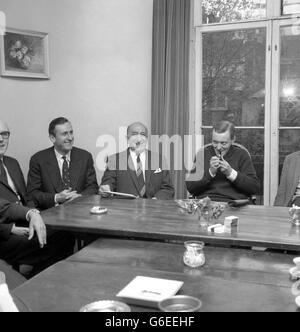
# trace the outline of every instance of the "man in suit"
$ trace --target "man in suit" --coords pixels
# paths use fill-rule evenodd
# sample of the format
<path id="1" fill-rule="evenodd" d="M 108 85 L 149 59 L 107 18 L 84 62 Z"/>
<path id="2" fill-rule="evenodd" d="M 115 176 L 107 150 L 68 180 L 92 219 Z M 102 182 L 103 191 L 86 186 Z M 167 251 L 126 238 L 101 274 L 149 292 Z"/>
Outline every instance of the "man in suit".
<path id="1" fill-rule="evenodd" d="M 98 187 L 92 155 L 87 151 L 74 147 L 74 135 L 72 125 L 68 119 L 64 118 L 57 118 L 52 121 L 49 126 L 49 137 L 54 146 L 39 152 L 31 158 L 28 176 L 28 194 L 37 206 L 39 208 L 43 210 L 75 199 L 83 195 L 92 195 L 98 193 Z"/>
<path id="2" fill-rule="evenodd" d="M 287 156 L 285 159 L 283 166 L 280 183 L 274 205 L 277 206 L 287 206 L 285 207 L 291 206 L 294 204 L 300 206 L 300 150 Z"/>
<path id="3" fill-rule="evenodd" d="M 104 193 L 110 191 L 120 192 L 130 194 L 144 198 L 167 200 L 173 199 L 174 195 L 174 189 L 171 180 L 169 171 L 163 169 L 163 161 L 161 157 L 145 149 L 148 141 L 148 129 L 143 123 L 132 123 L 127 130 L 128 150 L 108 158 L 107 168 L 103 176 L 100 188 L 100 193 Z"/>
<path id="4" fill-rule="evenodd" d="M 73 253 L 74 240 L 70 235 L 60 232 L 49 231 L 47 239 L 48 243 L 47 249 L 42 252 L 37 252 L 38 246 L 37 239 L 33 239 L 32 241 L 28 241 L 28 237 L 30 233 L 27 220 L 25 220 L 23 215 L 17 215 L 21 217 L 14 222 L 9 222 L 9 218 L 5 219 L 5 223 L 0 221 L 0 257 L 13 265 L 19 265 L 23 264 L 30 265 L 36 265 L 40 261 L 56 262 L 69 256 Z M 0 120 L 0 199 L 22 207 L 20 211 L 27 211 L 34 207 L 34 203 L 28 199 L 24 177 L 19 164 L 17 160 L 5 155 L 9 144 L 10 132 L 7 124 Z M 15 214 L 19 211 L 17 207 L 13 209 Z M 35 272 L 39 272 L 40 268 L 35 268 Z M 38 210 L 32 209 L 31 211 L 39 212 Z M 44 258 L 40 257 L 45 254 Z M 53 255 L 50 259 L 49 255 Z M 47 262 L 45 266 L 49 266 Z M 35 253 L 37 257 L 34 258 Z"/>

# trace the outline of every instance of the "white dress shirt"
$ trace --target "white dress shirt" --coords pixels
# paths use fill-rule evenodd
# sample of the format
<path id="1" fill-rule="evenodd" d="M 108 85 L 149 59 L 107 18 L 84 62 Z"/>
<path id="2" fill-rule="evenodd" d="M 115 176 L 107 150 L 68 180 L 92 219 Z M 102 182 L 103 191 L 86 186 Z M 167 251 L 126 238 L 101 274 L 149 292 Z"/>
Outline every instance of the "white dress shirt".
<path id="1" fill-rule="evenodd" d="M 58 164 L 60 171 L 61 176 L 62 178 L 63 165 L 64 161 L 63 157 L 67 157 L 66 158 L 68 164 L 68 168 L 69 167 L 71 159 L 71 150 L 67 155 L 63 155 L 59 153 L 59 152 L 55 150 L 57 149 L 54 149 Z"/>
<path id="2" fill-rule="evenodd" d="M 142 165 L 143 173 L 144 181 L 145 179 L 145 170 L 146 158 L 146 154 L 144 150 L 140 155 L 140 160 Z M 135 152 L 135 151 L 130 150 L 130 154 L 133 162 L 134 168 L 135 166 L 135 170 L 137 173 L 137 157 L 138 157 L 136 153 Z"/>

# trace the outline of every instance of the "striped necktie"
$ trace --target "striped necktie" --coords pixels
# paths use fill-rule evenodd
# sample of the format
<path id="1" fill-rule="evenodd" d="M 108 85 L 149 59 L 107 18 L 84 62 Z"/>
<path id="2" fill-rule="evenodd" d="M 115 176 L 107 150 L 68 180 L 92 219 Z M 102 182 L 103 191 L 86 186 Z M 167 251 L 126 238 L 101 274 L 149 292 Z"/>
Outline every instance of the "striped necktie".
<path id="1" fill-rule="evenodd" d="M 137 170 L 136 175 L 137 175 L 139 191 L 141 199 L 142 198 L 144 198 L 146 193 L 146 187 L 144 178 L 143 173 L 143 169 L 140 157 L 140 155 L 138 155 L 137 158 Z"/>
<path id="2" fill-rule="evenodd" d="M 4 167 L 3 161 L 4 160 L 0 159 L 0 177 L 3 182 L 8 185 L 7 173 Z"/>
<path id="3" fill-rule="evenodd" d="M 71 181 L 70 177 L 69 166 L 65 155 L 61 158 L 65 161 L 63 161 L 62 174 L 62 178 L 63 182 L 64 190 L 67 190 L 71 188 Z"/>

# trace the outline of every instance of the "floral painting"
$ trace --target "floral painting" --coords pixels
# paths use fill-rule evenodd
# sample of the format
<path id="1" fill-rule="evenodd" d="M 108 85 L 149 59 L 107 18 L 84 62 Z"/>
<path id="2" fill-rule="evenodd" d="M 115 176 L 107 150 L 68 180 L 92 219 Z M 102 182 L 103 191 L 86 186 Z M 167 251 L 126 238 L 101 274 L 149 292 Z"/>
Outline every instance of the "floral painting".
<path id="1" fill-rule="evenodd" d="M 5 36 L 1 36 L 0 46 L 1 48 L 1 75 L 4 76 L 26 77 L 39 78 L 49 78 L 48 40 L 48 35 L 44 33 L 28 31 L 21 31 L 7 28 Z"/>

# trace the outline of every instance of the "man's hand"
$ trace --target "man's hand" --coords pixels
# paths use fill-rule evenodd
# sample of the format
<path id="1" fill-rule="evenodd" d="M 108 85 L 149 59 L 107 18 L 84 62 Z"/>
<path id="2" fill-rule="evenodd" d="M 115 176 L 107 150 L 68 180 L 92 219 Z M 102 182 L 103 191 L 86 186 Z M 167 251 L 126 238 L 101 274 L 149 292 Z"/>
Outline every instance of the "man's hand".
<path id="1" fill-rule="evenodd" d="M 103 197 L 108 197 L 111 195 L 108 193 L 106 193 L 111 191 L 111 189 L 109 185 L 101 185 L 99 190 L 99 194 Z"/>
<path id="2" fill-rule="evenodd" d="M 35 212 L 31 212 L 33 213 L 29 213 L 30 222 L 29 227 L 29 239 L 30 241 L 33 237 L 35 232 L 37 234 L 38 240 L 41 248 L 42 248 L 47 244 L 47 240 L 46 227 L 40 214 Z"/>
<path id="3" fill-rule="evenodd" d="M 232 168 L 228 162 L 223 159 L 220 162 L 220 169 L 223 174 L 227 177 L 231 176 Z"/>
<path id="4" fill-rule="evenodd" d="M 211 158 L 210 163 L 210 172 L 212 175 L 216 175 L 219 167 L 220 167 L 220 159 L 217 157 L 215 156 Z"/>
<path id="5" fill-rule="evenodd" d="M 0 271 L 0 285 L 3 284 L 7 283 L 6 282 L 5 274 L 4 273 Z"/>
<path id="6" fill-rule="evenodd" d="M 80 197 L 82 197 L 82 195 L 80 194 L 76 194 L 78 193 L 74 194 L 71 198 L 68 199 L 67 203 L 68 203 Z"/>
<path id="7" fill-rule="evenodd" d="M 77 198 L 76 195 L 78 195 L 76 191 L 71 191 L 71 189 L 67 189 L 69 190 L 65 190 L 60 193 L 56 194 L 55 199 L 56 197 L 56 201 L 58 204 L 62 204 L 67 201 L 71 199 L 73 199 Z"/>
<path id="8" fill-rule="evenodd" d="M 29 236 L 29 228 L 20 227 L 16 227 L 14 224 L 11 231 L 11 234 L 19 236 Z"/>

